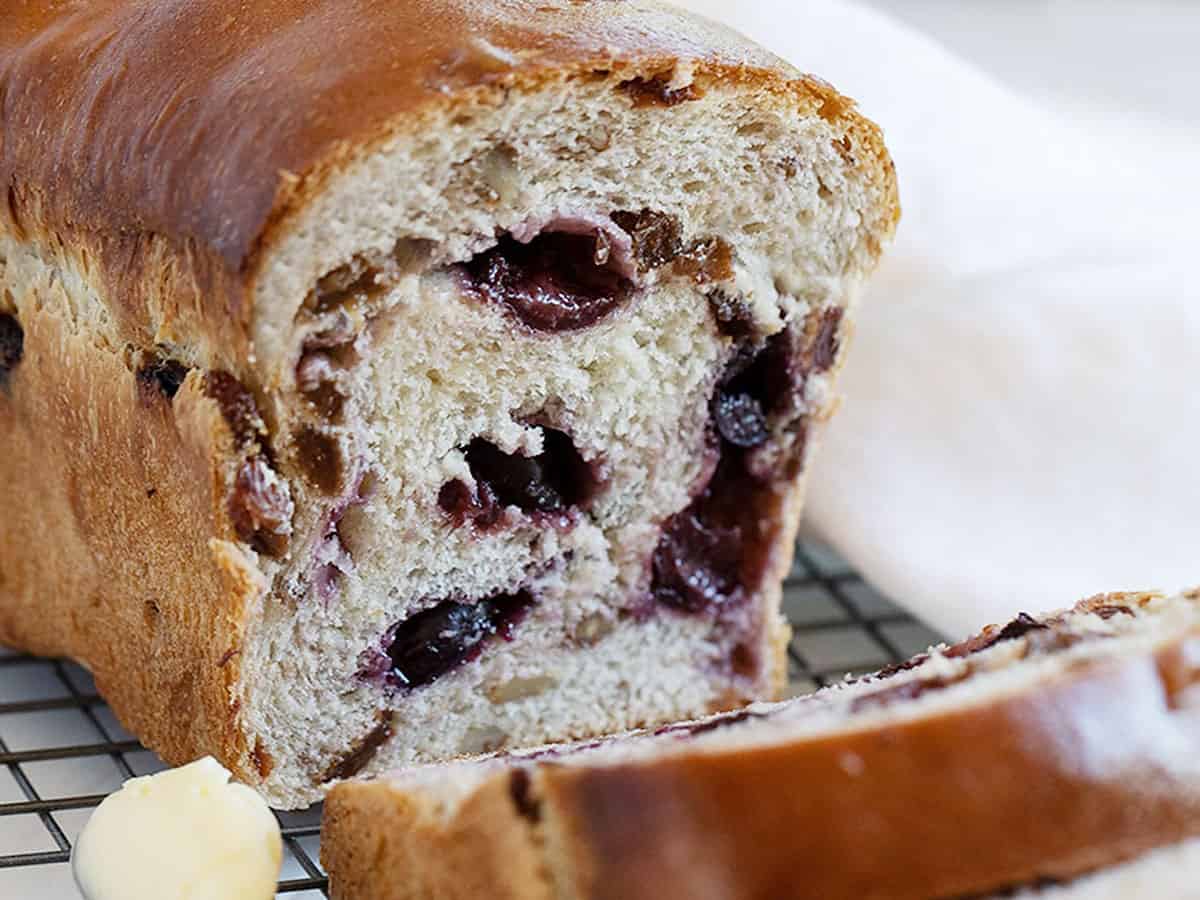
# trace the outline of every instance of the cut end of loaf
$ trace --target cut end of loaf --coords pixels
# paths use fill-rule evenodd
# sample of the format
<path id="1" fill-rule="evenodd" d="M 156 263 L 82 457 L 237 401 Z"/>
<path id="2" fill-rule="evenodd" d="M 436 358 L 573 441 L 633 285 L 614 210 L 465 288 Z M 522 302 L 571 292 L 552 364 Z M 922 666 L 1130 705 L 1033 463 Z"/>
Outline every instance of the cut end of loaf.
<path id="1" fill-rule="evenodd" d="M 780 674 L 779 580 L 788 566 L 806 461 L 832 402 L 831 381 L 844 347 L 853 297 L 893 223 L 893 187 L 873 131 L 859 119 L 813 116 L 780 84 L 746 87 L 679 68 L 665 84 L 599 71 L 542 90 L 474 101 L 419 134 L 398 134 L 340 171 L 275 244 L 258 282 L 258 348 L 281 388 L 272 408 L 273 468 L 290 487 L 296 511 L 286 546 L 262 547 L 275 587 L 241 665 L 250 679 L 245 718 L 280 763 L 264 786 L 278 803 L 310 799 L 339 777 L 654 724 L 770 697 Z"/>

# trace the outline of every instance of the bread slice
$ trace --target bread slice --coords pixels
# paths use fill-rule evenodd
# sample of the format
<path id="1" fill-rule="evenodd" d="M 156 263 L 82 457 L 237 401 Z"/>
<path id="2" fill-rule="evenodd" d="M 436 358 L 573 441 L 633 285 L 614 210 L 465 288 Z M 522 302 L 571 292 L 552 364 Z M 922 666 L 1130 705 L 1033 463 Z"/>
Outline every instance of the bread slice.
<path id="1" fill-rule="evenodd" d="M 1199 592 L 1181 596 L 1128 594 L 1093 597 L 1069 611 L 1037 619 L 1025 615 L 956 646 L 937 648 L 901 666 L 806 697 L 607 740 L 417 769 L 367 783 L 338 785 L 327 798 L 321 852 L 337 900 L 487 897 L 528 900 L 632 900 L 674 897 L 696 900 L 759 900 L 789 898 L 909 900 L 978 896 L 1044 879 L 1064 880 L 1200 834 L 1200 596 Z"/>
<path id="2" fill-rule="evenodd" d="M 282 0 L 273 3 L 107 0 L 84 4 L 17 4 L 0 29 L 0 469 L 0 641 L 82 661 L 127 727 L 174 764 L 209 753 L 280 806 L 307 804 L 333 780 L 394 767 L 619 730 L 719 709 L 775 694 L 784 676 L 785 625 L 777 611 L 809 458 L 834 404 L 833 380 L 851 329 L 854 297 L 897 222 L 896 179 L 878 131 L 839 93 L 719 27 L 644 0 Z"/>
<path id="3" fill-rule="evenodd" d="M 1200 900 L 1200 840 L 1195 839 L 1152 851 L 1130 862 L 1114 866 L 1067 883 L 1048 883 L 997 895 L 1012 900 L 1142 900 Z"/>

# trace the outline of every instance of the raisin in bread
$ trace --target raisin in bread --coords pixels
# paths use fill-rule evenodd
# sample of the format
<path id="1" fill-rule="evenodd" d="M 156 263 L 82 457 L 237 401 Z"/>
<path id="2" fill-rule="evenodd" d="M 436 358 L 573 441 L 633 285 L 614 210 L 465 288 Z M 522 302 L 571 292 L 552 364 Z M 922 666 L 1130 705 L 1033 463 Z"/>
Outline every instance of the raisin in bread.
<path id="1" fill-rule="evenodd" d="M 1171 598 L 1151 594 L 1103 595 L 1046 618 L 1021 617 L 956 646 L 936 648 L 904 665 L 788 703 L 751 705 L 744 710 L 611 739 L 410 770 L 377 781 L 337 785 L 327 799 L 321 849 L 337 900 L 495 897 L 528 900 L 653 900 L 664 896 L 709 900 L 778 900 L 786 898 L 923 900 L 985 894 L 1046 879 L 1067 879 L 1200 834 L 1200 597 L 1199 593 Z"/>
<path id="2" fill-rule="evenodd" d="M 280 806 L 308 803 L 332 780 L 421 762 L 607 732 L 693 715 L 773 695 L 785 675 L 778 585 L 788 563 L 806 466 L 827 415 L 858 289 L 897 222 L 896 180 L 878 131 L 843 97 L 725 30 L 652 2 L 551 0 L 282 0 L 248 5 L 238 0 L 107 0 L 86 4 L 18 4 L 0 30 L 0 482 L 0 640 L 37 653 L 71 656 L 89 667 L 124 723 L 171 762 L 212 754 Z"/>

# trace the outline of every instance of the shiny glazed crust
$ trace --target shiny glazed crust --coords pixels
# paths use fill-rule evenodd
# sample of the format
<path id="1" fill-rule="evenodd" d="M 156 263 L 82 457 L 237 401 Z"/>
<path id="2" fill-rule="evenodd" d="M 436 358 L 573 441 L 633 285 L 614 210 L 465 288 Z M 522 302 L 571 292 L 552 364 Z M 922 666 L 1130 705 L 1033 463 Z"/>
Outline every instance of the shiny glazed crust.
<path id="1" fill-rule="evenodd" d="M 596 71 L 651 79 L 683 62 L 704 82 L 742 83 L 790 99 L 805 111 L 847 123 L 863 152 L 859 163 L 892 199 L 883 227 L 888 233 L 900 217 L 894 172 L 877 127 L 854 111 L 854 104 L 821 80 L 801 73 L 730 30 L 646 0 L 420 0 L 393 4 L 362 0 L 265 0 L 250 8 L 235 0 L 98 1 L 76 9 L 41 3 L 20 4 L 0 37 L 0 81 L 5 87 L 0 184 L 7 186 L 7 226 L 24 239 L 59 245 L 73 258 L 87 257 L 111 313 L 129 334 L 154 339 L 152 328 L 207 333 L 236 375 L 253 374 L 253 283 L 270 248 L 327 177 L 397 132 L 418 132 L 448 108 L 467 108 L 509 90 L 528 91 Z"/>
<path id="2" fill-rule="evenodd" d="M 753 746 L 645 756 L 624 764 L 544 764 L 532 771 L 534 801 L 515 802 L 510 769 L 499 765 L 439 808 L 447 794 L 404 779 L 338 786 L 327 800 L 321 853 L 337 900 L 406 900 L 419 897 L 464 898 L 477 896 L 459 872 L 493 873 L 506 898 L 620 900 L 673 896 L 711 900 L 761 900 L 787 898 L 910 900 L 978 896 L 1043 879 L 1067 880 L 1200 834 L 1200 724 L 1194 686 L 1200 682 L 1200 628 L 1194 626 L 1141 652 L 1099 654 L 1018 689 L 1000 689 L 921 715 L 892 715 L 843 730 Z M 524 841 L 543 862 L 528 878 L 529 864 L 511 849 Z M 1133 596 L 1102 598 L 1106 606 L 1140 602 Z"/>
<path id="3" fill-rule="evenodd" d="M 264 784 L 276 763 L 242 720 L 241 640 L 261 615 L 271 588 L 272 566 L 240 539 L 226 502 L 237 468 L 237 436 L 201 383 L 202 372 L 229 371 L 257 398 L 269 431 L 280 366 L 262 348 L 262 322 L 271 316 L 259 287 L 270 253 L 326 181 L 397 133 L 417 133 L 454 110 L 602 72 L 651 82 L 664 71 L 688 66 L 699 84 L 746 85 L 846 127 L 862 149 L 857 163 L 890 199 L 867 254 L 873 262 L 898 217 L 894 174 L 877 129 L 828 85 L 797 72 L 728 31 L 651 3 L 511 0 L 378 3 L 365 0 L 273 0 L 248 6 L 234 0 L 100 1 L 81 5 L 20 3 L 0 30 L 0 239 L 0 313 L 18 314 L 24 333 L 24 357 L 0 390 L 0 472 L 7 511 L 0 519 L 0 641 L 31 652 L 75 658 L 88 667 L 124 724 L 172 764 L 212 754 L 250 783 Z M 186 347 L 194 371 L 171 402 L 138 382 L 138 356 L 164 345 Z M 798 500 L 784 515 L 788 539 L 799 517 Z M 773 680 L 783 680 L 780 654 Z"/>

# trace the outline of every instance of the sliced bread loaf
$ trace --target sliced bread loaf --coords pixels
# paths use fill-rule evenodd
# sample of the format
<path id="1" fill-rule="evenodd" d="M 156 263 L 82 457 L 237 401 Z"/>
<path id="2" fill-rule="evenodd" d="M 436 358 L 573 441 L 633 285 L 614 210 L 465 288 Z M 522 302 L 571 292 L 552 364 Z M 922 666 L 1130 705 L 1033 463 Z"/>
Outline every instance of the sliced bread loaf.
<path id="1" fill-rule="evenodd" d="M 93 3 L 19 3 L 2 14 L 0 56 L 0 642 L 82 661 L 126 726 L 173 764 L 210 754 L 281 806 L 306 805 L 339 777 L 685 718 L 775 695 L 785 674 L 778 585 L 788 566 L 806 467 L 835 401 L 833 382 L 850 333 L 854 299 L 898 219 L 896 180 L 879 132 L 840 94 L 726 30 L 649 0 L 161 0 L 99 0 Z"/>

